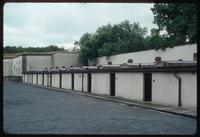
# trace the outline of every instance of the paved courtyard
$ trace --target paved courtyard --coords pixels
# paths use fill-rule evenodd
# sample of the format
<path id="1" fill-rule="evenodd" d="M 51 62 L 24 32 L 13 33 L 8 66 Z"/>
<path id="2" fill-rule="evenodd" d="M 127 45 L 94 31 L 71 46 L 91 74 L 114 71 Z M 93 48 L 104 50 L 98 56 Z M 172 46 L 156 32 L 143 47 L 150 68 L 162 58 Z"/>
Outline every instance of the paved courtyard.
<path id="1" fill-rule="evenodd" d="M 4 82 L 3 101 L 3 128 L 5 133 L 18 134 L 171 134 L 194 134 L 196 131 L 196 119 L 160 112 L 137 107 L 130 106 L 122 104 L 79 95 L 61 92 L 56 92 L 52 90 L 45 89 L 27 85 L 19 84 L 12 82 Z"/>

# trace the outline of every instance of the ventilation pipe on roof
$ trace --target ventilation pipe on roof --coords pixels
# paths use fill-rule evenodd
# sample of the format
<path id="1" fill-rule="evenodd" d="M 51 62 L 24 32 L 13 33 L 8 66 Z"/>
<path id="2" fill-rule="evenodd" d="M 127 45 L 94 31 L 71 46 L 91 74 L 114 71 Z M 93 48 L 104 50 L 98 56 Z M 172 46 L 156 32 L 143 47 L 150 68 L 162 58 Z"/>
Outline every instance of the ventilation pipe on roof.
<path id="1" fill-rule="evenodd" d="M 182 81 L 181 77 L 179 77 L 174 71 L 173 74 L 178 80 L 178 105 L 179 107 L 182 106 L 181 95 L 181 79 Z"/>

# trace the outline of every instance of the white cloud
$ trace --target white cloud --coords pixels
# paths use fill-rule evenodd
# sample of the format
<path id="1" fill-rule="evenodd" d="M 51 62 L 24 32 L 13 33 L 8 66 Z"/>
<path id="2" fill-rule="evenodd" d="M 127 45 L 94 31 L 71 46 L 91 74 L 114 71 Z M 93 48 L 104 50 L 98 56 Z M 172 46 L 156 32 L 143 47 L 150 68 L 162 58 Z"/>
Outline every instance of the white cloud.
<path id="1" fill-rule="evenodd" d="M 53 44 L 63 45 L 64 42 L 65 47 L 70 47 L 69 43 L 73 43 L 74 41 L 79 39 L 84 33 L 89 32 L 93 32 L 99 27 L 108 23 L 114 24 L 125 20 L 126 18 L 132 22 L 139 22 L 142 27 L 147 27 L 149 31 L 152 28 L 156 26 L 152 24 L 153 19 L 153 15 L 150 9 L 154 4 L 147 4 L 125 3 L 122 4 L 118 3 L 89 3 L 85 4 L 77 3 L 28 3 L 7 3 L 4 7 L 4 46 L 8 45 L 15 46 L 21 45 L 25 47 L 26 46 L 47 46 Z"/>

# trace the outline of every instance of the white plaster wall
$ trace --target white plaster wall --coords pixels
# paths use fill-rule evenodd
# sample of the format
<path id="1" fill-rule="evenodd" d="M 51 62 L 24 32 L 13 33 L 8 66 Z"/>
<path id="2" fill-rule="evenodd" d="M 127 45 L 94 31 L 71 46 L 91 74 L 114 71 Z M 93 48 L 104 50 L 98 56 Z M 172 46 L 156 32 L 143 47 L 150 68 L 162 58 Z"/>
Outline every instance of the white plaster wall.
<path id="1" fill-rule="evenodd" d="M 33 84 L 36 84 L 37 80 L 37 78 L 36 74 L 33 74 Z"/>
<path id="2" fill-rule="evenodd" d="M 91 76 L 91 92 L 93 93 L 100 94 L 109 95 L 110 93 L 110 80 L 109 73 L 92 73 Z"/>
<path id="3" fill-rule="evenodd" d="M 48 84 L 48 74 L 44 74 L 44 86 L 47 86 Z"/>
<path id="4" fill-rule="evenodd" d="M 189 108 L 196 108 L 197 106 L 197 76 L 195 72 L 195 74 L 189 73 L 181 73 L 177 75 L 180 76 L 182 80 L 181 95 L 182 103 L 182 107 Z"/>
<path id="5" fill-rule="evenodd" d="M 67 89 L 71 89 L 71 74 L 66 73 L 65 75 L 63 72 L 62 77 L 62 88 Z"/>
<path id="6" fill-rule="evenodd" d="M 28 80 L 27 76 L 28 78 L 28 74 L 25 74 L 25 83 L 29 82 L 26 80 Z"/>
<path id="7" fill-rule="evenodd" d="M 27 55 L 26 58 L 27 66 L 27 70 L 40 70 L 45 68 L 46 67 L 50 68 L 51 66 L 52 68 L 51 55 Z"/>
<path id="8" fill-rule="evenodd" d="M 22 82 L 25 82 L 25 74 L 22 74 Z"/>
<path id="9" fill-rule="evenodd" d="M 60 86 L 59 81 L 60 79 L 59 74 L 52 74 L 52 87 L 56 87 L 59 88 Z"/>
<path id="10" fill-rule="evenodd" d="M 56 67 L 58 66 L 60 68 L 63 66 L 67 67 L 72 66 L 80 66 L 80 64 L 78 62 L 78 54 L 66 53 L 57 53 L 53 55 L 54 62 L 54 66 Z"/>
<path id="11" fill-rule="evenodd" d="M 28 83 L 32 83 L 32 74 L 28 74 Z"/>
<path id="12" fill-rule="evenodd" d="M 174 106 L 178 106 L 178 79 L 171 73 L 152 73 L 152 103 L 167 105 Z"/>
<path id="13" fill-rule="evenodd" d="M 81 91 L 82 91 L 82 73 L 74 73 L 74 90 Z"/>
<path id="14" fill-rule="evenodd" d="M 29 83 L 29 74 L 26 74 L 26 82 Z"/>
<path id="15" fill-rule="evenodd" d="M 13 69 L 12 71 L 13 63 L 13 59 L 3 59 L 3 76 L 13 76 Z"/>
<path id="16" fill-rule="evenodd" d="M 115 96 L 117 96 L 129 99 L 137 100 L 142 101 L 143 99 L 143 73 L 116 73 L 116 82 L 115 87 L 116 85 L 115 90 Z"/>
<path id="17" fill-rule="evenodd" d="M 38 85 L 42 85 L 42 74 L 38 74 Z"/>
<path id="18" fill-rule="evenodd" d="M 28 73 L 26 79 L 27 77 L 27 83 L 29 83 L 29 77 L 30 77 Z"/>
<path id="19" fill-rule="evenodd" d="M 83 76 L 83 92 L 88 92 L 88 77 L 87 73 L 84 73 Z"/>
<path id="20" fill-rule="evenodd" d="M 17 56 L 19 57 L 13 58 L 13 67 L 12 68 L 13 76 L 21 76 L 22 74 L 22 56 Z"/>
<path id="21" fill-rule="evenodd" d="M 172 48 L 168 48 L 164 51 L 160 50 L 156 51 L 157 50 L 151 50 L 135 52 L 121 54 L 110 56 L 110 58 L 108 60 L 112 62 L 112 64 L 118 64 L 127 63 L 128 59 L 133 59 L 133 63 L 150 63 L 154 62 L 156 56 L 160 56 L 162 59 L 163 60 L 176 60 L 180 59 L 187 60 L 193 60 L 193 53 L 196 53 L 197 51 L 197 44 L 193 44 L 191 45 L 187 45 L 179 46 Z M 105 56 L 103 57 L 99 57 L 98 60 L 98 64 L 107 64 L 108 62 Z"/>

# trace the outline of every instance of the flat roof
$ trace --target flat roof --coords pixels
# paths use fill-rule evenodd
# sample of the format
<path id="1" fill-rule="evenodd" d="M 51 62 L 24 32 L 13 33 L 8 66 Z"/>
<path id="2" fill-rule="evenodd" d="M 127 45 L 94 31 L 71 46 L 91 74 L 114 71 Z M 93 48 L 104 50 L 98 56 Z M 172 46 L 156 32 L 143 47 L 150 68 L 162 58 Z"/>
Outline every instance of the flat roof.
<path id="1" fill-rule="evenodd" d="M 132 67 L 119 67 L 115 66 L 111 67 L 107 67 L 89 66 L 87 67 L 85 66 L 77 68 L 78 67 L 73 68 L 73 67 L 65 69 L 59 70 L 61 69 L 52 69 L 40 71 L 31 71 L 25 72 L 25 74 L 38 73 L 103 73 L 120 72 L 197 72 L 197 64 L 188 64 L 183 66 L 181 65 L 177 65 L 165 66 L 147 65 L 140 65 Z"/>

